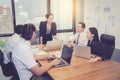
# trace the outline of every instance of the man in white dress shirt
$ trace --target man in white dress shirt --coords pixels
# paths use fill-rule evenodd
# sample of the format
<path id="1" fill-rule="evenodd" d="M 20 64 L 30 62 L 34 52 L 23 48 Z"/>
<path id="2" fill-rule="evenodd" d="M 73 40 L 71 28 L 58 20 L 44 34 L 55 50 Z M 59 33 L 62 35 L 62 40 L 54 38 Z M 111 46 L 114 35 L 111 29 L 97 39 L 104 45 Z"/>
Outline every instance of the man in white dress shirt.
<path id="1" fill-rule="evenodd" d="M 17 44 L 21 38 L 20 37 L 23 26 L 24 25 L 17 25 L 15 28 L 15 32 L 10 38 L 7 42 L 3 51 L 4 55 L 4 62 L 6 65 L 9 61 L 10 63 L 9 58 L 9 53 L 12 52 L 13 49 Z"/>
<path id="2" fill-rule="evenodd" d="M 57 59 L 53 60 L 52 62 L 45 65 L 39 66 L 39 65 L 35 60 L 34 56 L 31 49 L 31 43 L 35 38 L 36 34 L 36 30 L 34 25 L 29 23 L 30 24 L 25 24 L 23 27 L 21 37 L 21 39 L 17 45 L 13 50 L 12 53 L 12 58 L 18 73 L 20 80 L 51 80 L 47 77 L 41 76 L 42 75 L 50 69 L 55 65 L 59 64 L 61 62 Z"/>
<path id="3" fill-rule="evenodd" d="M 80 46 L 87 46 L 88 41 L 85 30 L 85 23 L 81 22 L 80 21 L 76 27 L 76 33 L 70 37 L 70 41 L 69 39 L 68 44 L 72 44 L 70 45 L 76 44 Z"/>

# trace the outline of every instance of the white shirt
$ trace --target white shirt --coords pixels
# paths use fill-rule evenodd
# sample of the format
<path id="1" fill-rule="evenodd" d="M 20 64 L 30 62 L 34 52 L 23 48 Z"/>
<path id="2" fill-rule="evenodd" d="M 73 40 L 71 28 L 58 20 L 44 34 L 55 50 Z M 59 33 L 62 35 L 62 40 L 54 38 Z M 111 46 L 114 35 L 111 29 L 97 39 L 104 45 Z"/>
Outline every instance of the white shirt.
<path id="1" fill-rule="evenodd" d="M 32 75 L 31 71 L 28 70 L 37 65 L 37 63 L 36 63 L 31 49 L 30 42 L 26 40 L 21 38 L 21 39 L 15 48 L 13 49 L 12 54 L 12 58 L 18 73 L 20 80 L 30 80 L 30 78 L 31 78 L 33 74 Z"/>
<path id="2" fill-rule="evenodd" d="M 70 39 L 73 43 L 74 41 L 77 42 L 77 37 L 78 39 L 78 45 L 81 46 L 87 46 L 88 40 L 85 32 L 81 32 L 83 33 L 77 33 L 70 37 Z M 79 34 L 79 39 L 78 37 Z"/>
<path id="3" fill-rule="evenodd" d="M 20 39 L 20 35 L 19 35 L 15 33 L 15 34 L 12 35 L 6 44 L 5 47 L 3 51 L 4 55 L 4 63 L 6 63 L 10 62 L 8 56 L 9 53 L 12 52 L 13 49 L 17 44 L 21 38 Z"/>

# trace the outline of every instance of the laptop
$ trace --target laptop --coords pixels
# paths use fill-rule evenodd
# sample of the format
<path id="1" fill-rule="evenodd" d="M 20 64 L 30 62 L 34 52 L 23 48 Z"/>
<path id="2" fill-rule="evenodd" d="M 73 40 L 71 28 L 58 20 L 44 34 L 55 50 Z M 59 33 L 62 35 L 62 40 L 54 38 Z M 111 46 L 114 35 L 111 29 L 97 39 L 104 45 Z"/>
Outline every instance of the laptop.
<path id="1" fill-rule="evenodd" d="M 48 51 L 51 50 L 57 50 L 61 49 L 63 42 L 62 40 L 54 40 L 52 41 L 47 41 L 46 47 L 42 50 Z"/>
<path id="2" fill-rule="evenodd" d="M 74 52 L 75 56 L 84 58 L 89 59 L 90 59 L 92 55 L 91 54 L 90 47 L 86 46 L 82 46 L 74 45 Z"/>
<path id="3" fill-rule="evenodd" d="M 58 59 L 62 62 L 61 63 L 57 65 L 53 66 L 55 67 L 58 67 L 65 66 L 69 65 L 71 61 L 73 50 L 73 49 L 65 45 L 64 44 L 62 51 L 61 57 L 60 58 L 56 58 Z M 52 59 L 48 59 L 48 63 L 49 62 L 53 60 L 55 59 L 50 58 Z"/>

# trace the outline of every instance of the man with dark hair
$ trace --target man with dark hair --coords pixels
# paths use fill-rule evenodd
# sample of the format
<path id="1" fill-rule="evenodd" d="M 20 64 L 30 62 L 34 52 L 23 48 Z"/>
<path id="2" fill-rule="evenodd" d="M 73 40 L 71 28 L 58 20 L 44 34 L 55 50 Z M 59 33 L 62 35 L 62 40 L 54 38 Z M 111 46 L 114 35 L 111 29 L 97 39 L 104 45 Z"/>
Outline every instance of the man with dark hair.
<path id="1" fill-rule="evenodd" d="M 15 33 L 19 34 L 20 36 L 23 26 L 24 25 L 17 25 L 15 28 Z"/>
<path id="2" fill-rule="evenodd" d="M 68 40 L 68 44 L 73 45 L 71 44 L 76 44 L 80 46 L 87 46 L 88 41 L 87 38 L 85 31 L 85 23 L 81 22 L 80 21 L 76 27 L 76 34 L 75 34 L 71 36 L 69 42 Z"/>
<path id="3" fill-rule="evenodd" d="M 15 28 L 15 32 L 10 38 L 7 42 L 3 51 L 4 55 L 4 62 L 6 65 L 9 61 L 10 63 L 9 58 L 9 54 L 13 49 L 19 41 L 21 38 L 20 37 L 23 26 L 24 25 L 17 25 Z"/>
<path id="4" fill-rule="evenodd" d="M 35 58 L 33 54 L 31 49 L 31 45 L 30 45 L 33 40 L 35 39 L 36 35 L 36 30 L 34 25 L 29 23 L 30 24 L 25 24 L 23 27 L 22 33 L 21 35 L 21 39 L 15 48 L 13 49 L 12 54 L 12 58 L 18 73 L 20 80 L 51 80 L 47 77 L 41 76 L 55 65 L 59 64 L 60 62 L 60 61 L 56 59 L 52 61 L 52 62 L 45 65 L 39 66 L 39 64 L 37 63 Z M 38 58 L 41 59 L 41 58 L 42 57 Z"/>

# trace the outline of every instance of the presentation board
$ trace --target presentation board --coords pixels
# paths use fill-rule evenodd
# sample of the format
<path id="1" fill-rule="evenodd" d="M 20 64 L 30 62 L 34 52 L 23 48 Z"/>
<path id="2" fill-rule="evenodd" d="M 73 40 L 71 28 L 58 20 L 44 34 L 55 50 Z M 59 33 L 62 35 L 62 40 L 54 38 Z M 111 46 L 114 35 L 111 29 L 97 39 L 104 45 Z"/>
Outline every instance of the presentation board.
<path id="1" fill-rule="evenodd" d="M 89 28 L 90 27 L 96 27 L 98 30 L 100 35 L 104 33 L 109 34 L 115 36 L 115 47 L 120 49 L 120 41 L 119 43 L 120 39 L 120 0 L 85 0 L 84 5 L 84 22 L 85 22 L 87 27 Z"/>

